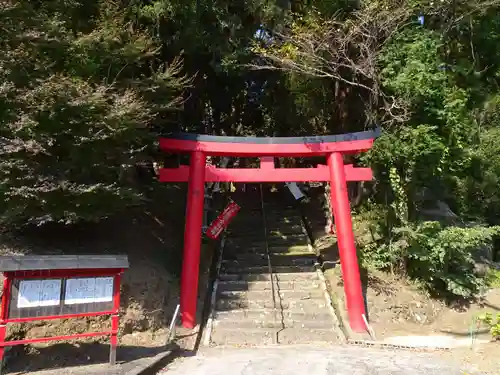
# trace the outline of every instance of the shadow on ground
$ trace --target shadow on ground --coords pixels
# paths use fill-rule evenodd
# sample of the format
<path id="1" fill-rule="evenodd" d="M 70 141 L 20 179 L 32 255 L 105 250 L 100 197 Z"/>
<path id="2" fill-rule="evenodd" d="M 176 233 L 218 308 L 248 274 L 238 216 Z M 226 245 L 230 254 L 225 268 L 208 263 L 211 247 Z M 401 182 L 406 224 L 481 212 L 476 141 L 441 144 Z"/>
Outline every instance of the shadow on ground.
<path id="1" fill-rule="evenodd" d="M 12 349 L 18 353 L 10 353 L 6 366 L 6 373 L 23 374 L 42 370 L 46 371 L 50 370 L 69 371 L 69 368 L 109 363 L 109 345 L 102 343 L 83 343 L 77 344 L 61 343 L 43 347 L 31 347 L 26 354 L 21 347 Z M 139 359 L 154 357 L 168 349 L 164 346 L 158 347 L 135 347 L 119 347 L 117 351 L 117 367 L 121 366 Z"/>

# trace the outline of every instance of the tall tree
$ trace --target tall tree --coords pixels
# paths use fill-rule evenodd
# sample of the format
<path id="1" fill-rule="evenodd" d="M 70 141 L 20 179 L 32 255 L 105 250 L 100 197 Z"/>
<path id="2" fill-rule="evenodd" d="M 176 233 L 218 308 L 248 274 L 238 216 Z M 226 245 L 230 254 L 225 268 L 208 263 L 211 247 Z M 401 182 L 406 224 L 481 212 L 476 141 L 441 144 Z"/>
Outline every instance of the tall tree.
<path id="1" fill-rule="evenodd" d="M 120 178 L 122 167 L 134 163 L 135 159 L 153 140 L 147 129 L 156 116 L 166 109 L 174 108 L 180 91 L 188 82 L 180 73 L 180 60 L 175 60 L 173 64 L 156 65 L 154 60 L 158 50 L 155 40 L 130 19 L 130 10 L 118 2 L 38 1 L 20 1 L 3 2 L 0 11 L 0 83 L 0 181 L 0 215 L 4 222 L 43 224 L 48 221 L 69 222 L 98 219 L 140 199 L 141 193 Z"/>

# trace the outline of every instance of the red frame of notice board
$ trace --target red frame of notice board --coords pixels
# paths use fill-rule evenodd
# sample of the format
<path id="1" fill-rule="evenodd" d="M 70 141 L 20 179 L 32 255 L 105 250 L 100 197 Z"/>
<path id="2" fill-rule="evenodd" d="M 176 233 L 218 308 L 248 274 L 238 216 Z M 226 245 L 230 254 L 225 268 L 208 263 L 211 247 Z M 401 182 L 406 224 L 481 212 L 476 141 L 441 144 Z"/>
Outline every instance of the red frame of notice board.
<path id="1" fill-rule="evenodd" d="M 118 343 L 119 314 L 120 302 L 120 289 L 121 275 L 125 270 L 121 268 L 116 268 L 112 269 L 64 269 L 44 270 L 22 271 L 7 271 L 3 272 L 4 277 L 3 286 L 3 292 L 1 302 L 0 325 L 0 364 L 4 358 L 5 347 L 53 341 L 68 340 L 91 337 L 110 336 L 110 364 L 114 365 L 116 362 L 116 351 Z M 14 318 L 9 318 L 10 305 L 12 294 L 12 287 L 14 280 L 79 278 L 77 277 L 113 277 L 113 307 L 110 311 L 89 312 L 83 313 L 67 314 Z M 111 330 L 107 331 L 91 332 L 69 335 L 35 338 L 9 341 L 5 341 L 7 328 L 7 325 L 11 323 L 26 323 L 34 321 L 39 321 L 61 319 L 70 319 L 86 317 L 105 316 L 108 315 L 111 317 Z"/>

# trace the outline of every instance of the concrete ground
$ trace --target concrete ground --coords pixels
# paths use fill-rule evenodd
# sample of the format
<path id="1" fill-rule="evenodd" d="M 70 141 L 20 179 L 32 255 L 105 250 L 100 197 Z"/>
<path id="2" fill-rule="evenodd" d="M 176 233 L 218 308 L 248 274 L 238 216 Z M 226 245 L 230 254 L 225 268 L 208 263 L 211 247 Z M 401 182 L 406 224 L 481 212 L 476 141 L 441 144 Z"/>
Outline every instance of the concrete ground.
<path id="1" fill-rule="evenodd" d="M 255 348 L 215 348 L 205 350 L 195 357 L 182 358 L 174 362 L 158 373 L 168 375 L 290 375 L 422 375 L 477 375 L 481 373 L 467 369 L 459 368 L 455 365 L 440 361 L 437 356 L 430 353 L 420 353 L 400 351 L 392 351 L 340 346 L 322 347 L 314 346 L 294 346 Z"/>

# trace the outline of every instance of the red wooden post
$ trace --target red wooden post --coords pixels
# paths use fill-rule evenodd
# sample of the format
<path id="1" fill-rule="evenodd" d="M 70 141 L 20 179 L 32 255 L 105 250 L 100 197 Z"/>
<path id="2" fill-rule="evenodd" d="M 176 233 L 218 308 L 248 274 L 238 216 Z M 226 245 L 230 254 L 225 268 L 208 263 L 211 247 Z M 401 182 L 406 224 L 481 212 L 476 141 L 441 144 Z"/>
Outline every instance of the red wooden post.
<path id="1" fill-rule="evenodd" d="M 11 290 L 11 283 L 12 281 L 9 274 L 5 272 L 4 277 L 3 286 L 3 290 L 1 302 L 0 323 L 0 375 L 2 372 L 4 355 L 5 351 L 5 345 L 6 329 L 7 321 L 8 317 L 9 303 L 11 296 L 10 292 Z"/>
<path id="2" fill-rule="evenodd" d="M 350 206 L 348 198 L 346 179 L 342 154 L 337 151 L 326 156 L 330 172 L 331 198 L 331 203 L 332 211 L 337 232 L 337 238 L 343 278 L 346 301 L 350 325 L 353 331 L 358 332 L 366 331 L 366 327 L 363 319 L 363 314 L 365 314 L 365 306 L 355 245 L 352 223 Z"/>
<path id="3" fill-rule="evenodd" d="M 116 365 L 116 357 L 118 342 L 119 319 L 120 303 L 120 293 L 121 275 L 119 274 L 114 277 L 113 303 L 113 314 L 111 317 L 111 331 L 112 331 L 110 339 L 110 357 L 109 361 L 111 365 Z"/>
<path id="4" fill-rule="evenodd" d="M 203 206 L 204 182 L 271 182 L 330 181 L 332 186 L 332 210 L 334 214 L 344 277 L 346 298 L 351 327 L 357 332 L 365 329 L 363 316 L 365 308 L 353 235 L 349 204 L 346 187 L 346 180 L 353 181 L 372 180 L 372 171 L 368 168 L 356 168 L 343 164 L 342 153 L 352 153 L 365 152 L 371 148 L 375 139 L 380 135 L 380 129 L 340 135 L 305 137 L 272 138 L 246 137 L 228 137 L 183 133 L 160 139 L 160 146 L 163 151 L 192 153 L 190 166 L 160 170 L 160 182 L 189 182 L 184 248 L 184 255 L 181 280 L 181 300 L 182 322 L 184 327 L 193 328 L 196 322 L 196 309 Z M 216 168 L 212 166 L 205 167 L 205 154 L 217 156 L 261 157 L 261 168 L 256 169 L 240 168 Z M 328 166 L 302 169 L 298 168 L 274 169 L 270 158 L 282 157 L 323 156 L 328 154 Z"/>
<path id="5" fill-rule="evenodd" d="M 261 169 L 272 170 L 274 171 L 275 167 L 274 162 L 274 157 L 261 157 L 260 160 L 260 167 Z"/>
<path id="6" fill-rule="evenodd" d="M 196 324 L 196 312 L 197 304 L 201 240 L 203 213 L 205 173 L 206 155 L 202 152 L 196 151 L 191 154 L 189 173 L 186 219 L 184 239 L 184 250 L 181 279 L 181 293 L 180 297 L 182 324 L 185 328 L 193 328 Z"/>

